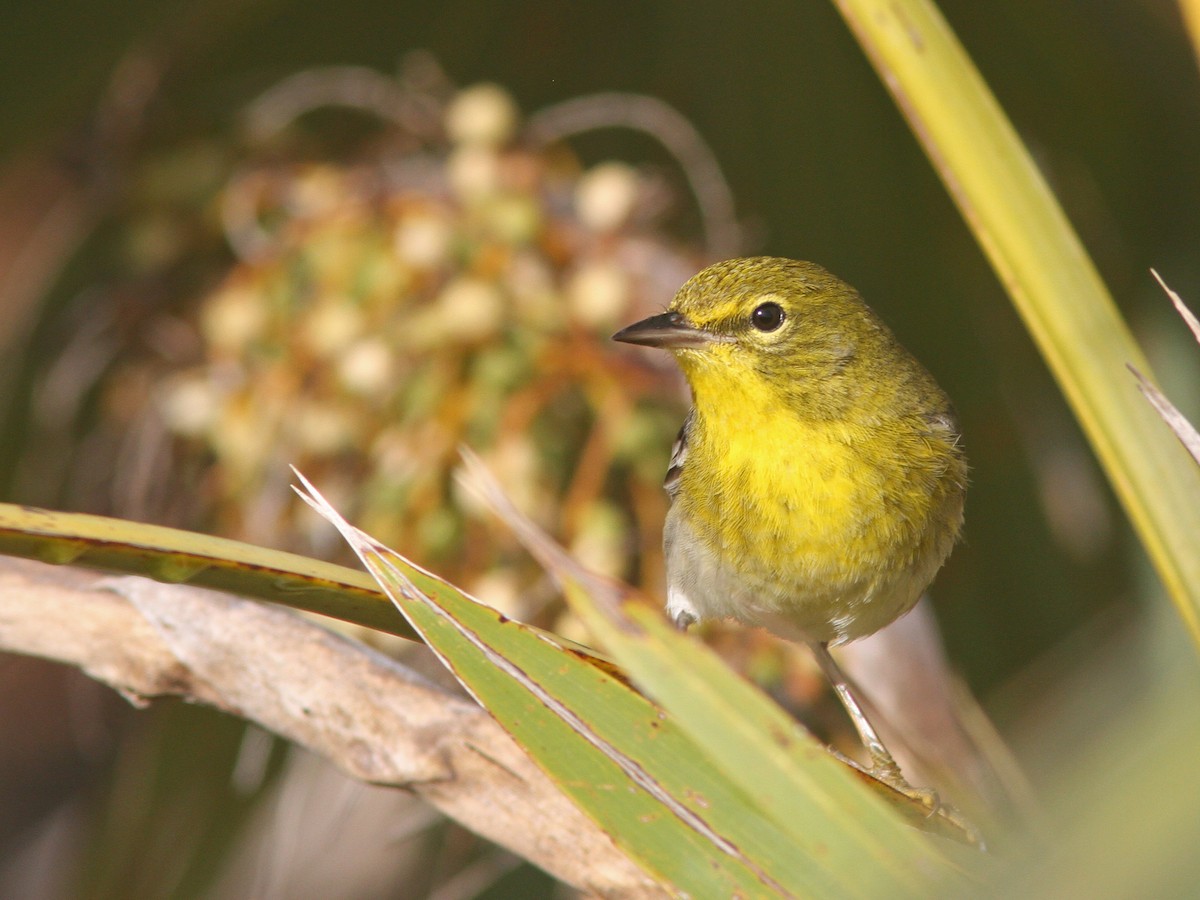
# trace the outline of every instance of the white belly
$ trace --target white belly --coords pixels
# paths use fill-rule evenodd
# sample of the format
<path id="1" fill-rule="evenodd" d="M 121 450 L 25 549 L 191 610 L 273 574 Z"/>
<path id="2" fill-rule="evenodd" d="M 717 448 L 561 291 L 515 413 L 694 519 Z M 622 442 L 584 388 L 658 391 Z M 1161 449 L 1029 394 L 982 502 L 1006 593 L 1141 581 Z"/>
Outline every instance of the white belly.
<path id="1" fill-rule="evenodd" d="M 933 572 L 892 571 L 852 575 L 837 583 L 803 584 L 781 585 L 774 572 L 743 573 L 736 570 L 728 561 L 697 538 L 673 504 L 665 521 L 664 540 L 668 585 L 667 612 L 680 625 L 712 618 L 733 618 L 751 626 L 762 626 L 786 639 L 840 643 L 874 633 L 914 606 Z"/>

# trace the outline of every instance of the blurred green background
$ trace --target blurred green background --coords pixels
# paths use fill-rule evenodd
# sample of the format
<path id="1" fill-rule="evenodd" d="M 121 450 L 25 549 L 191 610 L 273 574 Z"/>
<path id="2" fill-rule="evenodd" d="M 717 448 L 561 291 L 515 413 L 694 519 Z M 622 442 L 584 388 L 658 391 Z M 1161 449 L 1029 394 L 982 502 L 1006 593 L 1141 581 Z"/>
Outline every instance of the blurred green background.
<path id="1" fill-rule="evenodd" d="M 213 145 L 231 154 L 239 113 L 253 98 L 288 74 L 318 66 L 354 63 L 391 75 L 409 50 L 428 49 L 456 85 L 492 80 L 509 90 L 525 114 L 580 95 L 615 90 L 654 95 L 682 111 L 711 145 L 733 190 L 751 251 L 812 259 L 855 285 L 957 401 L 972 470 L 965 537 L 933 588 L 950 656 L 1005 730 L 1032 715 L 1056 667 L 1047 663 L 1163 597 L 1077 428 L 990 269 L 894 106 L 830 3 L 595 2 L 269 2 L 131 3 L 7 4 L 0 36 L 0 173 L 8 201 L 0 210 L 0 265 L 56 203 L 73 199 L 90 209 L 76 249 L 64 253 L 26 313 L 28 340 L 0 303 L 3 359 L 5 448 L 0 453 L 1 499 L 63 506 L 74 495 L 20 460 L 65 450 L 38 445 L 49 432 L 35 425 L 45 394 L 38 362 L 61 352 L 88 319 L 79 297 L 123 283 L 117 254 L 105 238 L 119 229 L 140 163 L 178 148 Z M 1200 294 L 1200 77 L 1174 3 L 984 3 L 948 0 L 939 4 L 1041 165 L 1174 401 L 1195 420 L 1200 409 L 1200 357 L 1147 271 L 1154 266 L 1194 307 Z M 107 132 L 102 109 L 134 100 L 110 89 L 114 72 L 141 53 L 159 61 L 163 78 L 135 123 Z M 585 164 L 606 159 L 670 166 L 653 141 L 605 131 L 571 141 Z M 181 303 L 187 272 L 139 302 Z M 37 188 L 39 177 L 57 185 L 23 203 L 11 200 Z M 86 453 L 63 465 L 87 467 Z M 209 284 L 197 273 L 193 294 Z"/>

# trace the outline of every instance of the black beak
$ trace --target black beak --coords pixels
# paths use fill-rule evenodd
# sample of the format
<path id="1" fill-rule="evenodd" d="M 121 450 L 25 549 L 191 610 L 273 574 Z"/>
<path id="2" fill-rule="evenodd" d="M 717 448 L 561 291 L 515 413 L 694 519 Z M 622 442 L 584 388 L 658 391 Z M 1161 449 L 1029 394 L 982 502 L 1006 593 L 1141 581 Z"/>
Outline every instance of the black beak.
<path id="1" fill-rule="evenodd" d="M 704 346 L 714 341 L 716 337 L 689 324 L 679 312 L 667 312 L 644 319 L 621 330 L 612 336 L 613 340 L 633 344 L 667 349 L 696 348 Z"/>

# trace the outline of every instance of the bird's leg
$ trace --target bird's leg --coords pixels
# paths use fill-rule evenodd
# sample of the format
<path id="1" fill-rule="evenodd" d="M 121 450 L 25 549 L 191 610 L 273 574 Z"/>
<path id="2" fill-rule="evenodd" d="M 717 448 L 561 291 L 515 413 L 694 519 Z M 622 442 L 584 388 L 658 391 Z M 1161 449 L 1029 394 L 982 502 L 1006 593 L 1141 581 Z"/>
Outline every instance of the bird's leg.
<path id="1" fill-rule="evenodd" d="M 810 646 L 815 658 L 848 714 L 859 736 L 871 759 L 871 766 L 867 773 L 902 793 L 929 807 L 932 813 L 940 806 L 936 793 L 927 789 L 917 789 L 908 783 L 894 759 L 871 723 L 851 681 L 843 672 L 831 654 L 825 642 L 811 642 Z"/>
<path id="2" fill-rule="evenodd" d="M 872 774 L 880 773 L 892 777 L 902 777 L 898 766 L 869 720 L 848 679 L 834 659 L 825 642 L 813 642 L 811 647 L 818 664 L 838 695 L 872 761 Z"/>

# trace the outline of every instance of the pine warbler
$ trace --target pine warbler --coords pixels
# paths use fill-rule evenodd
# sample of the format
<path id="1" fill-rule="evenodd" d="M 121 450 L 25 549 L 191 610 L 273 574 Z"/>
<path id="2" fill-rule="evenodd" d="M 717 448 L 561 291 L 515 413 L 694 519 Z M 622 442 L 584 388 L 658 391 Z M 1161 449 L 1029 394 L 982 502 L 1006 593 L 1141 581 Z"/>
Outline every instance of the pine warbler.
<path id="1" fill-rule="evenodd" d="M 873 773 L 907 788 L 826 646 L 869 635 L 911 610 L 950 552 L 961 529 L 967 468 L 951 403 L 929 373 L 904 348 L 851 287 L 815 264 L 765 257 L 721 262 L 697 274 L 679 290 L 666 312 L 631 325 L 614 335 L 615 340 L 671 350 L 693 390 L 693 405 L 680 432 L 665 481 L 671 504 L 664 529 L 669 614 L 682 629 L 702 619 L 731 617 L 811 645 L 872 754 Z"/>

